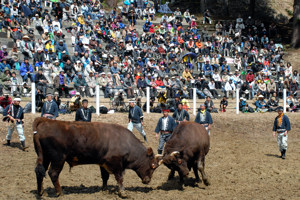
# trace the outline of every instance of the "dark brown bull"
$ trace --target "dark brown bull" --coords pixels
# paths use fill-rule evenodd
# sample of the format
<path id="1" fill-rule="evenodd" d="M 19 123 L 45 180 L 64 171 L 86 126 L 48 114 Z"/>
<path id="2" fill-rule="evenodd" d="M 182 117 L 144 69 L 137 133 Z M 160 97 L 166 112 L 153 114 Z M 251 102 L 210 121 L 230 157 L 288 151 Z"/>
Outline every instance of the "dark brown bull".
<path id="1" fill-rule="evenodd" d="M 42 185 L 43 179 L 50 163 L 51 165 L 48 173 L 55 188 L 57 195 L 62 195 L 62 190 L 59 183 L 59 175 L 66 161 L 72 167 L 77 165 L 88 164 L 99 164 L 103 183 L 103 189 L 107 189 L 107 182 L 109 178 L 109 174 L 113 174 L 119 185 L 119 195 L 124 197 L 123 176 L 125 169 L 133 169 L 141 179 L 144 184 L 148 184 L 154 171 L 159 165 L 151 148 L 146 148 L 129 130 L 119 125 L 104 123 L 95 123 L 58 121 L 42 118 L 38 118 L 33 122 L 34 140 L 34 144 L 36 152 L 38 156 L 35 170 L 37 179 L 37 184 L 38 194 L 42 195 L 43 191 Z"/>
<path id="2" fill-rule="evenodd" d="M 180 178 L 180 183 L 183 184 L 183 178 L 188 175 L 192 167 L 195 175 L 196 181 L 200 181 L 198 170 L 199 170 L 202 176 L 202 179 L 205 185 L 209 185 L 210 184 L 204 170 L 205 164 L 205 157 L 209 150 L 210 142 L 208 133 L 205 128 L 201 125 L 197 123 L 193 122 L 181 122 L 175 129 L 170 139 L 166 144 L 164 150 L 164 154 L 160 163 L 164 163 L 171 171 L 168 179 L 173 179 L 175 171 L 178 171 Z"/>

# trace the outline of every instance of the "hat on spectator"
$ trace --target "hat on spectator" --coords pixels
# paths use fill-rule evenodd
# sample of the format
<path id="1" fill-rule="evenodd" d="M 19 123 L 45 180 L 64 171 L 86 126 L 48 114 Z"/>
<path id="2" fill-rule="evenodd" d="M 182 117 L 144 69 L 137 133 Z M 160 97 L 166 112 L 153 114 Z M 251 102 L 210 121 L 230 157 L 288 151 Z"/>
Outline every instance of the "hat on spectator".
<path id="1" fill-rule="evenodd" d="M 3 44 L 2 49 L 7 49 L 7 47 L 8 46 L 4 45 Z"/>
<path id="2" fill-rule="evenodd" d="M 15 100 L 13 101 L 17 101 L 21 102 L 21 98 L 17 97 L 13 99 Z"/>
<path id="3" fill-rule="evenodd" d="M 48 97 L 49 96 L 53 96 L 53 94 L 51 93 L 47 93 L 46 97 L 47 96 Z"/>
<path id="4" fill-rule="evenodd" d="M 165 78 L 169 78 L 169 76 L 167 75 L 165 75 Z"/>
<path id="5" fill-rule="evenodd" d="M 147 76 L 151 76 L 151 73 L 148 73 Z"/>
<path id="6" fill-rule="evenodd" d="M 119 44 L 120 43 L 123 43 L 124 41 L 125 40 L 120 40 Z"/>
<path id="7" fill-rule="evenodd" d="M 172 77 L 171 79 L 175 79 L 177 77 L 173 76 Z"/>
<path id="8" fill-rule="evenodd" d="M 37 51 L 42 51 L 42 48 L 39 47 L 38 49 L 37 47 Z"/>
<path id="9" fill-rule="evenodd" d="M 76 96 L 78 96 L 79 95 L 80 97 L 80 92 L 76 92 L 75 95 Z"/>
<path id="10" fill-rule="evenodd" d="M 81 63 L 81 61 L 79 60 L 77 60 L 76 63 Z"/>
<path id="11" fill-rule="evenodd" d="M 29 36 L 25 35 L 24 34 L 23 39 L 29 39 Z"/>
<path id="12" fill-rule="evenodd" d="M 93 75 L 93 71 L 89 71 L 89 75 L 90 74 L 92 73 Z"/>
<path id="13" fill-rule="evenodd" d="M 59 60 L 55 60 L 54 63 L 59 63 Z"/>
<path id="14" fill-rule="evenodd" d="M 140 55 L 137 59 L 141 59 Z"/>
<path id="15" fill-rule="evenodd" d="M 101 75 L 105 75 L 105 72 L 102 72 Z"/>
<path id="16" fill-rule="evenodd" d="M 60 42 L 64 42 L 61 38 L 59 41 Z"/>
<path id="17" fill-rule="evenodd" d="M 59 95 L 59 93 L 58 92 L 54 92 L 54 95 Z"/>
<path id="18" fill-rule="evenodd" d="M 36 14 L 34 15 L 37 17 L 40 15 Z"/>
<path id="19" fill-rule="evenodd" d="M 62 69 L 58 72 L 64 72 L 64 70 Z"/>
<path id="20" fill-rule="evenodd" d="M 258 98 L 264 98 L 264 96 L 263 95 L 259 95 Z"/>
<path id="21" fill-rule="evenodd" d="M 83 75 L 81 71 L 80 73 L 79 71 L 78 76 L 81 75 L 82 76 Z"/>
<path id="22" fill-rule="evenodd" d="M 283 107 L 281 106 L 280 106 L 276 109 L 279 111 L 283 111 Z"/>
<path id="23" fill-rule="evenodd" d="M 249 94 L 249 90 L 245 90 L 245 94 Z"/>

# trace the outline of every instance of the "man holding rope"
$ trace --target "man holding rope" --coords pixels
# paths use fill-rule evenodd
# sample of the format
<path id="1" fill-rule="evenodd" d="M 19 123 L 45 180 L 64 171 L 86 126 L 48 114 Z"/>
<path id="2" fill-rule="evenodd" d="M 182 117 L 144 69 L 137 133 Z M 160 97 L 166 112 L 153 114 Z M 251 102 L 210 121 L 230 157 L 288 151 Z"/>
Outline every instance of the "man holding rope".
<path id="1" fill-rule="evenodd" d="M 9 146 L 11 145 L 10 141 L 11 141 L 12 134 L 15 129 L 17 130 L 22 147 L 22 149 L 24 152 L 26 148 L 29 148 L 25 146 L 25 137 L 23 131 L 24 124 L 23 121 L 24 118 L 23 109 L 20 105 L 21 99 L 16 97 L 11 105 L 6 107 L 3 112 L 3 117 L 4 115 L 3 121 L 7 121 L 9 124 L 7 128 L 7 133 L 6 138 L 7 142 L 6 145 Z"/>

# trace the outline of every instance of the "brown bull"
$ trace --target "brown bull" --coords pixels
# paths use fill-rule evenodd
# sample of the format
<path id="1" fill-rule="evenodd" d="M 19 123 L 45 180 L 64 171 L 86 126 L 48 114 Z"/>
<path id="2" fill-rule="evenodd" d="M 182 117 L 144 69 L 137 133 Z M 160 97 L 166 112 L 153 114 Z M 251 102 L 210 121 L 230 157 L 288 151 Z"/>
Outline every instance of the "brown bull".
<path id="1" fill-rule="evenodd" d="M 146 148 L 129 130 L 119 125 L 104 123 L 72 122 L 51 120 L 43 118 L 38 118 L 33 122 L 34 140 L 34 144 L 36 152 L 38 156 L 35 170 L 36 174 L 38 192 L 41 196 L 43 192 L 42 183 L 46 172 L 50 164 L 49 175 L 58 195 L 62 194 L 62 190 L 59 181 L 59 175 L 66 161 L 72 167 L 77 165 L 88 164 L 99 164 L 103 183 L 103 189 L 107 189 L 107 182 L 109 178 L 109 174 L 113 174 L 119 185 L 119 195 L 124 197 L 123 176 L 125 169 L 133 169 L 141 179 L 144 184 L 148 184 L 154 171 L 159 165 L 151 148 Z"/>
<path id="2" fill-rule="evenodd" d="M 197 123 L 193 122 L 181 122 L 175 129 L 170 139 L 166 144 L 164 150 L 164 154 L 160 163 L 164 163 L 171 171 L 168 179 L 173 179 L 175 171 L 178 171 L 180 178 L 180 182 L 183 183 L 183 178 L 188 175 L 192 167 L 195 175 L 196 181 L 200 181 L 198 170 L 199 170 L 202 176 L 202 179 L 205 185 L 209 185 L 210 184 L 204 170 L 205 166 L 205 157 L 209 150 L 210 142 L 208 133 L 205 128 L 201 125 Z"/>

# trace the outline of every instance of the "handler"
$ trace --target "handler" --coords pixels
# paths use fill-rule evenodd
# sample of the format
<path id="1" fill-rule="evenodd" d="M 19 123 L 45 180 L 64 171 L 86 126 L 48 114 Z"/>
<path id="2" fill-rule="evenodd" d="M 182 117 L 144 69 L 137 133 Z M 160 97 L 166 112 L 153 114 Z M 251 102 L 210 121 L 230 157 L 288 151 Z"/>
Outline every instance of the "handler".
<path id="1" fill-rule="evenodd" d="M 7 127 L 7 134 L 6 139 L 7 141 L 6 145 L 9 146 L 10 146 L 11 137 L 14 130 L 16 129 L 18 133 L 20 142 L 21 142 L 23 152 L 27 148 L 25 145 L 25 137 L 23 133 L 23 125 L 24 127 L 23 120 L 24 118 L 23 109 L 20 105 L 21 99 L 16 97 L 11 105 L 6 107 L 3 112 L 3 116 L 5 116 L 3 120 L 3 121 L 7 121 L 12 123 Z"/>
<path id="2" fill-rule="evenodd" d="M 155 129 L 156 137 L 157 139 L 160 131 L 160 135 L 158 149 L 158 154 L 162 154 L 164 146 L 164 145 L 170 138 L 174 129 L 175 129 L 176 125 L 174 118 L 173 118 L 167 114 L 169 114 L 169 110 L 168 109 L 164 109 L 163 112 L 163 117 L 160 118 Z"/>
<path id="3" fill-rule="evenodd" d="M 82 107 L 76 111 L 75 120 L 76 121 L 78 121 L 91 122 L 92 114 L 91 110 L 88 107 L 88 101 L 89 100 L 85 99 L 83 100 L 82 101 Z"/>
<path id="4" fill-rule="evenodd" d="M 273 129 L 273 137 L 275 137 L 277 131 L 278 135 L 277 136 L 277 141 L 279 148 L 280 153 L 281 151 L 281 158 L 284 159 L 286 158 L 287 143 L 288 135 L 288 131 L 292 130 L 291 129 L 289 118 L 285 115 L 283 113 L 283 109 L 282 107 L 278 107 L 278 115 L 275 119 Z"/>
<path id="5" fill-rule="evenodd" d="M 178 110 L 177 108 L 173 114 L 173 117 L 177 125 L 181 122 L 185 121 L 189 121 L 190 117 L 187 111 L 183 109 L 182 108 L 182 104 L 181 101 L 178 105 Z"/>
<path id="6" fill-rule="evenodd" d="M 141 108 L 139 106 L 135 105 L 135 100 L 133 99 L 129 101 L 129 116 L 128 114 L 129 121 L 128 126 L 128 130 L 132 131 L 134 127 L 135 128 L 136 128 L 144 138 L 145 142 L 147 142 L 146 134 L 143 128 L 143 114 Z"/>
<path id="7" fill-rule="evenodd" d="M 43 117 L 51 119 L 56 119 L 58 116 L 58 107 L 55 101 L 53 101 L 52 97 L 53 97 L 51 93 L 48 93 L 47 96 L 47 100 L 43 105 L 43 107 L 41 113 L 41 117 Z"/>
<path id="8" fill-rule="evenodd" d="M 200 110 L 197 115 L 195 119 L 195 122 L 203 125 L 206 129 L 208 131 L 208 135 L 210 135 L 211 125 L 213 122 L 211 115 L 205 108 L 205 105 L 203 104 L 200 105 Z"/>

